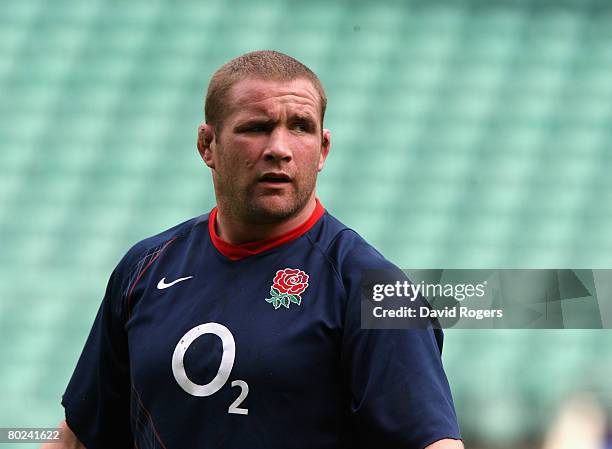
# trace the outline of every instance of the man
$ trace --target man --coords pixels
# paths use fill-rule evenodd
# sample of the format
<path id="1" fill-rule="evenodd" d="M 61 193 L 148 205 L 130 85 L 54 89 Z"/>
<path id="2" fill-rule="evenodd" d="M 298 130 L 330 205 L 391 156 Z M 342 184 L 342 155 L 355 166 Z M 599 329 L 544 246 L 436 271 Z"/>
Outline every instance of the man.
<path id="1" fill-rule="evenodd" d="M 315 196 L 316 175 L 322 170 L 330 148 L 330 131 L 322 128 L 327 99 L 319 79 L 306 66 L 286 55 L 268 50 L 243 55 L 222 66 L 211 78 L 205 105 L 206 121 L 198 130 L 198 151 L 212 172 L 217 206 L 210 212 L 136 244 L 120 262 L 112 275 L 96 320 L 62 402 L 66 410 L 64 448 L 309 448 L 368 448 L 449 449 L 462 448 L 450 391 L 441 363 L 441 331 L 425 330 L 367 330 L 360 327 L 360 275 L 365 269 L 397 269 L 354 232 L 332 217 Z"/>

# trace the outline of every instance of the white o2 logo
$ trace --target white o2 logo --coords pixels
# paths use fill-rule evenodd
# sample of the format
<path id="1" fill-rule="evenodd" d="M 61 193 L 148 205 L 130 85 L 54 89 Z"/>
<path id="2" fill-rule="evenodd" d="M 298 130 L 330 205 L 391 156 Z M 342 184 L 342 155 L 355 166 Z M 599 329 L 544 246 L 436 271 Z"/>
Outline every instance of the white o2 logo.
<path id="1" fill-rule="evenodd" d="M 172 368 L 173 374 L 177 382 L 182 389 L 189 394 L 200 397 L 210 396 L 220 390 L 227 381 L 232 370 L 235 358 L 235 341 L 230 331 L 224 326 L 218 323 L 211 322 L 199 325 L 188 331 L 178 342 L 173 354 L 172 361 Z M 184 365 L 184 356 L 192 341 L 204 334 L 213 334 L 221 339 L 223 351 L 222 357 L 219 369 L 215 377 L 208 383 L 203 385 L 197 384 L 190 380 L 186 373 Z M 237 386 L 241 388 L 241 392 L 237 399 L 230 406 L 227 413 L 246 415 L 248 414 L 248 409 L 238 407 L 244 400 L 248 394 L 249 388 L 247 382 L 240 380 L 234 380 L 231 384 L 232 387 Z"/>

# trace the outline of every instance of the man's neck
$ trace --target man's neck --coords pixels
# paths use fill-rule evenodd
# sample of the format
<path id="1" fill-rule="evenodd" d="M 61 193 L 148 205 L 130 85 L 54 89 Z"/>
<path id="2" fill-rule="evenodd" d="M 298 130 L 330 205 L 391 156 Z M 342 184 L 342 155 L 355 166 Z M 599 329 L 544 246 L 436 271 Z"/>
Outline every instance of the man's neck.
<path id="1" fill-rule="evenodd" d="M 316 200 L 314 194 L 305 207 L 299 212 L 286 220 L 276 223 L 265 224 L 249 223 L 236 219 L 228 214 L 223 214 L 222 209 L 218 207 L 216 216 L 215 229 L 218 237 L 227 242 L 235 245 L 278 237 L 296 228 L 308 220 L 316 208 Z"/>

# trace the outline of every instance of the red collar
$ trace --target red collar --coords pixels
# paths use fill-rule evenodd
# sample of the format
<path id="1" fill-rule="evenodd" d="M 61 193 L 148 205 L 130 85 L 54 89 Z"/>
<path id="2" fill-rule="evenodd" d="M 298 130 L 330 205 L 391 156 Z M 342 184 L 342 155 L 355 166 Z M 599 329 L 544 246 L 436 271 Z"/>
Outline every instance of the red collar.
<path id="1" fill-rule="evenodd" d="M 219 252 L 231 260 L 238 260 L 277 247 L 300 237 L 313 227 L 316 222 L 321 218 L 325 211 L 317 197 L 315 208 L 310 217 L 303 223 L 297 227 L 279 236 L 267 239 L 236 245 L 232 244 L 221 239 L 217 234 L 215 230 L 215 225 L 217 213 L 217 207 L 213 208 L 210 214 L 208 226 L 212 243 Z"/>

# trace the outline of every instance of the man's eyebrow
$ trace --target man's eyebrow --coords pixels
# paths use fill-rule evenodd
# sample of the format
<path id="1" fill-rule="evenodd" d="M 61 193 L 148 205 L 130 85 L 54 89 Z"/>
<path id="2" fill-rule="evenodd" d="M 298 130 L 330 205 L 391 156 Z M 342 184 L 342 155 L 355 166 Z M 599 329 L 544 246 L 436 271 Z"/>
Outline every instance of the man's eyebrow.
<path id="1" fill-rule="evenodd" d="M 277 120 L 268 116 L 265 114 L 258 114 L 253 116 L 247 116 L 237 119 L 233 127 L 234 130 L 239 131 L 254 125 L 267 126 L 272 126 L 276 124 Z M 315 127 L 317 122 L 313 115 L 307 112 L 296 112 L 289 117 L 289 121 L 293 123 L 297 122 L 306 124 Z"/>
<path id="2" fill-rule="evenodd" d="M 263 125 L 265 126 L 272 125 L 277 122 L 269 117 L 263 116 L 259 116 L 255 117 L 246 117 L 243 119 L 238 119 L 233 127 L 236 131 L 253 125 Z"/>
<path id="3" fill-rule="evenodd" d="M 312 115 L 308 113 L 295 113 L 292 118 L 302 120 L 312 120 L 314 119 Z"/>
<path id="4" fill-rule="evenodd" d="M 290 119 L 295 122 L 295 121 L 308 123 L 313 125 L 316 124 L 316 120 L 311 114 L 305 113 L 295 113 Z"/>

